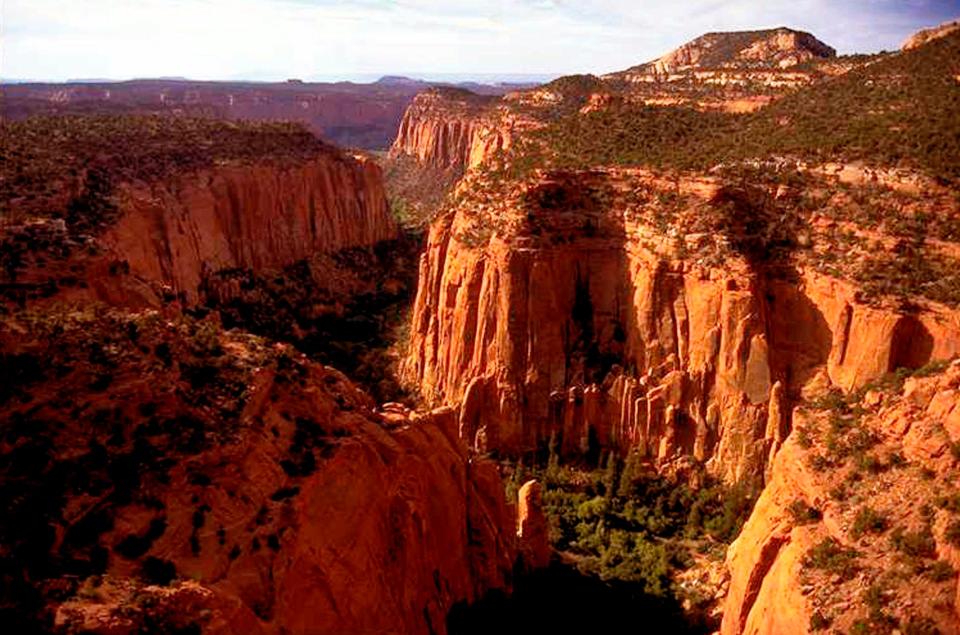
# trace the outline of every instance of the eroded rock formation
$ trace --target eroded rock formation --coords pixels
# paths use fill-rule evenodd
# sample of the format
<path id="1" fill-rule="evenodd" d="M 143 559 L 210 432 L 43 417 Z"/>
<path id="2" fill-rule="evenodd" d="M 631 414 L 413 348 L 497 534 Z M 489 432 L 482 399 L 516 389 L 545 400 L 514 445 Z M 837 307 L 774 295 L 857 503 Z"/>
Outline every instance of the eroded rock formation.
<path id="1" fill-rule="evenodd" d="M 836 51 L 809 33 L 783 28 L 766 31 L 709 33 L 693 40 L 657 59 L 638 68 L 654 74 L 666 75 L 695 68 L 708 68 L 750 66 L 777 68 L 787 68 L 812 59 L 834 58 Z"/>
<path id="2" fill-rule="evenodd" d="M 404 376 L 431 403 L 461 404 L 460 435 L 477 448 L 518 455 L 544 444 L 551 435 L 560 435 L 562 453 L 579 456 L 591 448 L 637 449 L 666 470 L 700 463 L 729 482 L 759 478 L 790 429 L 790 404 L 810 381 L 855 388 L 895 368 L 950 357 L 960 352 L 960 321 L 955 313 L 939 308 L 908 314 L 858 303 L 856 287 L 808 270 L 782 276 L 730 251 L 723 266 L 704 257 L 677 257 L 677 242 L 649 222 L 659 214 L 657 197 L 672 189 L 691 197 L 686 204 L 705 216 L 725 199 L 720 182 L 708 178 L 668 183 L 641 172 L 552 173 L 525 184 L 504 203 L 483 193 L 480 200 L 464 199 L 454 211 L 434 223 L 422 262 Z M 639 185 L 634 196 L 647 201 L 636 208 L 620 194 Z M 685 250 L 708 238 L 706 233 L 684 237 Z"/>
<path id="3" fill-rule="evenodd" d="M 405 113 L 390 153 L 391 157 L 406 156 L 414 157 L 421 165 L 461 175 L 468 169 L 476 166 L 499 152 L 509 149 L 516 133 L 514 117 L 504 114 L 500 117 L 494 108 L 496 100 L 474 94 L 464 90 L 444 89 L 433 89 L 418 95 Z"/>
<path id="4" fill-rule="evenodd" d="M 419 415 L 385 417 L 375 412 L 372 401 L 338 372 L 246 335 L 217 332 L 214 323 L 184 324 L 175 316 L 144 313 L 134 316 L 67 316 L 57 340 L 36 339 L 31 328 L 8 321 L 4 325 L 21 334 L 18 344 L 6 347 L 7 355 L 37 356 L 38 375 L 12 385 L 16 397 L 4 400 L 0 415 L 7 421 L 34 421 L 29 438 L 14 438 L 5 448 L 4 491 L 13 523 L 29 522 L 53 531 L 50 537 L 27 526 L 5 527 L 3 541 L 21 553 L 49 553 L 50 567 L 24 560 L 37 589 L 52 584 L 66 589 L 89 574 L 104 576 L 57 610 L 57 623 L 65 632 L 135 632 L 138 618 L 161 619 L 121 589 L 178 578 L 195 581 L 159 591 L 178 618 L 213 632 L 376 632 L 443 633 L 447 611 L 455 602 L 472 601 L 490 589 L 507 589 L 516 556 L 515 523 L 494 463 L 472 458 L 456 435 L 456 413 L 447 409 Z M 43 488 L 8 498 L 36 477 L 46 482 Z M 92 364 L 82 351 L 99 345 L 105 352 Z M 27 463 L 22 460 L 38 448 L 47 448 L 43 460 Z M 109 372 L 110 381 L 89 389 L 90 377 Z M 42 404 L 31 410 L 18 396 L 28 394 Z M 135 354 L 138 346 L 159 351 L 158 356 Z M 47 397 L 70 392 L 70 404 Z M 15 572 L 6 562 L 3 576 Z"/>
<path id="5" fill-rule="evenodd" d="M 959 563 L 954 532 L 957 526 L 955 500 L 956 462 L 949 449 L 960 437 L 960 366 L 956 363 L 934 377 L 908 379 L 903 387 L 881 386 L 827 412 L 811 408 L 794 416 L 795 429 L 775 459 L 771 477 L 743 531 L 728 551 L 727 562 L 731 578 L 721 631 L 724 635 L 808 633 L 810 629 L 830 627 L 848 632 L 858 620 L 869 633 L 891 623 L 954 633 L 960 631 L 955 568 Z"/>
<path id="6" fill-rule="evenodd" d="M 525 565 L 529 569 L 538 569 L 548 567 L 551 557 L 551 549 L 549 541 L 547 520 L 542 508 L 542 490 L 539 482 L 535 480 L 530 480 L 521 487 L 518 493 L 517 536 L 520 552 Z"/>
<path id="7" fill-rule="evenodd" d="M 104 259 L 130 275 L 119 293 L 130 294 L 132 285 L 146 284 L 152 290 L 165 289 L 187 302 L 196 302 L 204 279 L 222 270 L 248 269 L 257 271 L 274 270 L 320 253 L 332 253 L 344 248 L 369 246 L 398 236 L 397 224 L 388 210 L 379 168 L 370 161 L 343 157 L 323 157 L 294 166 L 247 166 L 219 168 L 144 187 L 126 187 L 118 195 L 120 217 L 114 226 L 99 239 L 105 250 Z M 91 276 L 90 286 L 100 298 L 120 303 L 124 301 L 110 285 L 115 279 Z M 143 301 L 150 305 L 156 301 L 148 293 Z"/>
<path id="8" fill-rule="evenodd" d="M 944 37 L 960 29 L 960 20 L 953 20 L 955 21 L 946 22 L 938 26 L 921 30 L 909 37 L 902 45 L 902 50 L 906 51 L 920 47 L 933 40 Z"/>

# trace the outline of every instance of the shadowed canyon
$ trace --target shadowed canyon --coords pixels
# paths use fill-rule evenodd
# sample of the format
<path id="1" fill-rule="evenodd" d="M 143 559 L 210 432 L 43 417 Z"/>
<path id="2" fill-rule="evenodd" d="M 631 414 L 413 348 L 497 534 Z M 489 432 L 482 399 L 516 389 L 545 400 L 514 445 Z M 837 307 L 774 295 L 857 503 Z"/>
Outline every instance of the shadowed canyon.
<path id="1" fill-rule="evenodd" d="M 791 635 L 809 633 L 960 634 L 960 31 L 951 23 L 917 33 L 899 51 L 845 56 L 810 33 L 788 29 L 707 33 L 648 63 L 600 76 L 575 74 L 535 87 L 430 85 L 396 80 L 365 86 L 158 81 L 5 85 L 0 140 L 0 561 L 0 617 L 15 633 L 359 633 L 621 632 Z"/>

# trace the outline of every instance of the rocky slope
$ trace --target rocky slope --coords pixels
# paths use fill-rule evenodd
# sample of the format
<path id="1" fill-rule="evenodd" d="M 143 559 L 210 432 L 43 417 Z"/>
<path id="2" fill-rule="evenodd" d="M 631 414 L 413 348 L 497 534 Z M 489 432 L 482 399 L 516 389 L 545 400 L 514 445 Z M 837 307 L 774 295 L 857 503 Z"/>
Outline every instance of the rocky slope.
<path id="1" fill-rule="evenodd" d="M 902 373 L 850 396 L 828 395 L 794 415 L 795 430 L 775 459 L 772 476 L 739 538 L 730 548 L 726 559 L 732 577 L 721 630 L 723 634 L 796 633 L 823 631 L 886 633 L 959 633 L 956 566 L 960 539 L 956 485 L 958 433 L 960 429 L 960 363 L 927 369 L 919 377 L 904 379 Z"/>
<path id="2" fill-rule="evenodd" d="M 932 28 L 922 30 L 914 34 L 903 43 L 902 50 L 906 51 L 918 48 L 936 39 L 950 35 L 960 29 L 960 20 L 954 20 Z"/>
<path id="3" fill-rule="evenodd" d="M 5 621 L 24 633 L 54 618 L 58 631 L 114 633 L 202 627 L 203 632 L 444 632 L 446 613 L 455 602 L 474 600 L 488 589 L 507 587 L 516 555 L 513 512 L 507 507 L 495 465 L 470 458 L 456 436 L 456 414 L 449 410 L 414 416 L 376 413 L 372 401 L 337 371 L 311 363 L 296 353 L 241 333 L 221 331 L 214 318 L 199 322 L 154 312 L 131 314 L 83 308 L 63 315 L 55 312 L 4 320 L 6 366 L 19 370 L 4 387 L 0 418 L 7 423 L 2 446 L 2 495 L 7 515 L 1 529 Z"/>
<path id="4" fill-rule="evenodd" d="M 640 76 L 649 75 L 663 79 L 675 74 L 694 70 L 726 68 L 740 69 L 749 68 L 785 69 L 812 60 L 836 57 L 836 51 L 809 33 L 785 28 L 779 28 L 774 30 L 712 33 L 705 34 L 648 63 L 634 67 L 623 72 L 627 81 L 643 81 Z"/>

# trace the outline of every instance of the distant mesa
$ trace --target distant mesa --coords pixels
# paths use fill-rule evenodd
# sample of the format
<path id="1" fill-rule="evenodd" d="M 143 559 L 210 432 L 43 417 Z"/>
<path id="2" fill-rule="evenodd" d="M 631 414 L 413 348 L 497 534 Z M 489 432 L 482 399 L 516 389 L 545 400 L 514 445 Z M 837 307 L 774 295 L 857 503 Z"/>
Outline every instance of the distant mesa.
<path id="1" fill-rule="evenodd" d="M 417 86 L 426 84 L 421 80 L 403 76 L 386 75 L 374 82 L 379 85 L 398 86 Z"/>
<path id="2" fill-rule="evenodd" d="M 782 27 L 776 29 L 752 31 L 707 33 L 652 61 L 609 76 L 613 77 L 626 74 L 640 74 L 663 75 L 695 69 L 786 69 L 814 59 L 828 59 L 836 56 L 835 49 L 822 42 L 809 33 Z"/>

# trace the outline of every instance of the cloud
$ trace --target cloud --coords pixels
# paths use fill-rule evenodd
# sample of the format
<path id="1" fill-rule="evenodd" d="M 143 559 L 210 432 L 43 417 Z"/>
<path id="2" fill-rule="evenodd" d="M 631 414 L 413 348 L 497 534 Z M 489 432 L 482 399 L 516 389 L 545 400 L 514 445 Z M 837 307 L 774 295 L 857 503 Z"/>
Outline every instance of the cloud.
<path id="1" fill-rule="evenodd" d="M 449 0 L 445 2 L 415 0 L 6 0 L 2 4 L 3 76 L 60 79 L 71 77 L 134 77 L 172 75 L 217 79 L 243 76 L 278 79 L 289 77 L 348 76 L 393 72 L 422 73 L 537 73 L 606 72 L 646 61 L 705 31 L 789 26 L 809 30 L 844 53 L 894 48 L 912 31 L 960 14 L 960 0 L 765 0 L 673 0 L 662 2 L 627 0 Z"/>

